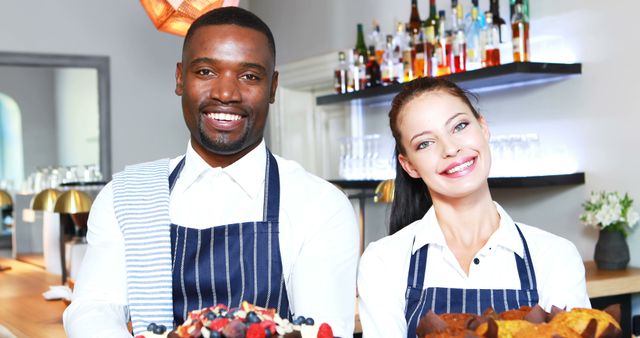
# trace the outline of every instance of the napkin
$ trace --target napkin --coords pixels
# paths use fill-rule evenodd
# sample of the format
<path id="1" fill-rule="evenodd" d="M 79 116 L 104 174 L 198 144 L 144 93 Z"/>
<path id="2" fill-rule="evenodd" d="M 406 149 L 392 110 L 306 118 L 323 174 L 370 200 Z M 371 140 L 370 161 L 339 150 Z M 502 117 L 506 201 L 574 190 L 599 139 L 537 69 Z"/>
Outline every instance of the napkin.
<path id="1" fill-rule="evenodd" d="M 72 293 L 71 289 L 67 286 L 61 285 L 57 285 L 53 286 L 50 286 L 49 290 L 45 292 L 42 294 L 45 299 L 48 300 L 66 299 L 70 300 L 71 298 Z"/>

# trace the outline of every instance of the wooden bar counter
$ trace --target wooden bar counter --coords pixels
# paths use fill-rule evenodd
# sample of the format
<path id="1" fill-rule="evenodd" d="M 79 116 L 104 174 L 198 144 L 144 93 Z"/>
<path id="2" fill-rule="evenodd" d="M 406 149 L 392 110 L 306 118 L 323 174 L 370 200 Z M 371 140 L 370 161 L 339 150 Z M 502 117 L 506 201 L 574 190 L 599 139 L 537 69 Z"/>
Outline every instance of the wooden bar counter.
<path id="1" fill-rule="evenodd" d="M 610 271 L 597 269 L 595 262 L 589 261 L 585 263 L 587 286 L 587 291 L 590 298 L 610 296 L 625 294 L 640 293 L 640 268 L 636 268 L 630 267 L 624 270 Z"/>
<path id="2" fill-rule="evenodd" d="M 61 300 L 46 301 L 42 295 L 51 285 L 60 285 L 62 277 L 48 273 L 40 267 L 10 259 L 0 258 L 0 265 L 12 267 L 11 269 L 0 271 L 0 325 L 4 326 L 17 337 L 66 337 L 62 323 L 62 314 L 66 306 Z"/>
<path id="3" fill-rule="evenodd" d="M 48 273 L 42 268 L 29 264 L 10 259 L 0 258 L 0 266 L 11 266 L 11 269 L 0 272 L 0 323 L 18 337 L 37 337 L 41 336 L 54 337 L 66 337 L 62 324 L 62 314 L 66 305 L 61 300 L 48 301 L 43 298 L 42 293 L 46 291 L 53 285 L 60 285 L 60 276 Z M 590 298 L 594 298 L 627 295 L 640 292 L 640 268 L 629 268 L 619 271 L 598 270 L 593 262 L 585 262 L 587 285 L 587 290 Z M 356 316 L 356 332 L 361 332 L 358 318 Z"/>

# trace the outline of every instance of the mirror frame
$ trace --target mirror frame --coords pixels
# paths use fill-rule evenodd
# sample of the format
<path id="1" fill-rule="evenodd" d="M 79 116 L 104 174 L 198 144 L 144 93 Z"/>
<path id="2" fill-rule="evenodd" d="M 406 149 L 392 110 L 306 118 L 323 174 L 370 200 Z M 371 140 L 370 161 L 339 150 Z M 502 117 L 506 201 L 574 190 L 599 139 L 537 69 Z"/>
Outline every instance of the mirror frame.
<path id="1" fill-rule="evenodd" d="M 39 67 L 91 68 L 97 69 L 98 87 L 99 139 L 99 167 L 105 181 L 110 181 L 112 173 L 111 148 L 110 107 L 110 59 L 106 56 L 76 55 L 52 54 L 24 53 L 12 52 L 0 52 L 0 66 Z"/>

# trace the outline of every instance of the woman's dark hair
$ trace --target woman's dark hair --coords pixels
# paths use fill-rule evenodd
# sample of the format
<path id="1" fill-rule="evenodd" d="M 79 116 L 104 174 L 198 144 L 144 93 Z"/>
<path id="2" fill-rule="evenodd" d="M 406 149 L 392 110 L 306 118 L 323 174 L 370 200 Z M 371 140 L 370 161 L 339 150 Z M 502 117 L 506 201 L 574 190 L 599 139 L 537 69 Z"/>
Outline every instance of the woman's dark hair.
<path id="1" fill-rule="evenodd" d="M 470 101 L 469 96 L 474 96 L 447 79 L 427 77 L 414 80 L 402 86 L 401 91 L 394 97 L 389 114 L 389 120 L 391 131 L 396 143 L 396 172 L 394 197 L 391 207 L 389 233 L 393 234 L 415 221 L 422 218 L 431 206 L 432 202 L 427 187 L 422 179 L 411 177 L 402 167 L 398 159 L 400 154 L 406 155 L 406 151 L 401 142 L 401 134 L 398 118 L 405 106 L 414 99 L 424 94 L 437 91 L 444 92 L 458 98 L 468 106 L 476 118 L 481 117 Z"/>

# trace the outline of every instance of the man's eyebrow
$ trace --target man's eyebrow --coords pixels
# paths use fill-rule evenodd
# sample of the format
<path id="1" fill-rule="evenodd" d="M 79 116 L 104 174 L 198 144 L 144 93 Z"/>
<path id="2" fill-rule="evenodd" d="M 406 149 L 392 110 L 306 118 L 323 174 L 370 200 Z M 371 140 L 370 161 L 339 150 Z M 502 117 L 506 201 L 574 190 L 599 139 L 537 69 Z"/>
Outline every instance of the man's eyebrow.
<path id="1" fill-rule="evenodd" d="M 244 68 L 252 68 L 257 69 L 261 72 L 266 73 L 267 70 L 266 69 L 263 65 L 256 63 L 248 62 L 244 62 L 240 65 Z"/>
<path id="2" fill-rule="evenodd" d="M 267 71 L 266 67 L 258 63 L 250 62 L 241 62 L 240 65 L 243 68 L 250 68 L 258 70 L 259 72 L 266 73 Z M 207 57 L 200 57 L 193 59 L 190 63 L 190 65 L 198 64 L 199 63 L 203 63 L 214 64 L 218 62 L 218 60 L 216 59 L 211 58 Z"/>

